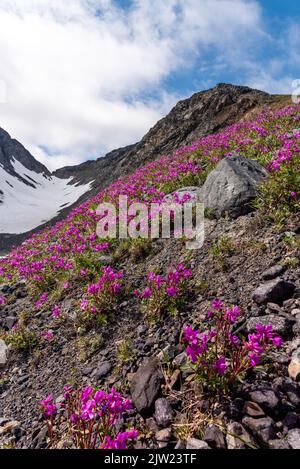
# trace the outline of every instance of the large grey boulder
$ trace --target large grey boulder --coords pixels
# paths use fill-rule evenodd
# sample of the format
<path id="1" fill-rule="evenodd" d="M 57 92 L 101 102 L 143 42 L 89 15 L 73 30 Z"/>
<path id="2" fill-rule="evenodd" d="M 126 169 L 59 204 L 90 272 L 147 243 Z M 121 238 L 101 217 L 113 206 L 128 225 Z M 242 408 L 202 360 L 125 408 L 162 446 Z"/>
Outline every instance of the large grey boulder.
<path id="1" fill-rule="evenodd" d="M 211 209 L 216 217 L 220 217 L 226 214 L 233 218 L 246 214 L 253 210 L 251 204 L 256 195 L 258 183 L 261 183 L 267 174 L 266 170 L 255 161 L 246 158 L 240 155 L 235 155 L 224 158 L 208 176 L 201 190 L 201 197 L 206 209 Z"/>
<path id="2" fill-rule="evenodd" d="M 4 368 L 5 368 L 8 358 L 8 348 L 4 341 L 1 338 L 0 340 L 0 370 Z"/>
<path id="3" fill-rule="evenodd" d="M 163 378 L 157 360 L 151 358 L 146 364 L 141 366 L 136 373 L 133 379 L 131 387 L 131 394 L 133 403 L 137 410 L 141 415 L 146 415 L 150 412 L 154 405 L 154 403 L 157 398 L 159 394 Z"/>

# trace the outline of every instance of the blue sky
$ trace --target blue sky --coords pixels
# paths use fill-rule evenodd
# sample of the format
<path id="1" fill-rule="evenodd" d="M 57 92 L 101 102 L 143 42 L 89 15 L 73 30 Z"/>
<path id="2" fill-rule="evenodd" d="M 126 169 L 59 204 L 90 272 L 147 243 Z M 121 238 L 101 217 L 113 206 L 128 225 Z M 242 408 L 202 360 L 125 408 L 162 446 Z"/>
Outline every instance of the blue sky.
<path id="1" fill-rule="evenodd" d="M 249 85 L 272 93 L 292 93 L 292 81 L 300 78 L 300 9 L 297 0 L 72 0 L 64 3 L 60 0 L 0 0 L 0 125 L 26 146 L 35 156 L 52 169 L 104 155 L 106 151 L 138 141 L 162 116 L 167 114 L 178 100 L 221 82 Z"/>

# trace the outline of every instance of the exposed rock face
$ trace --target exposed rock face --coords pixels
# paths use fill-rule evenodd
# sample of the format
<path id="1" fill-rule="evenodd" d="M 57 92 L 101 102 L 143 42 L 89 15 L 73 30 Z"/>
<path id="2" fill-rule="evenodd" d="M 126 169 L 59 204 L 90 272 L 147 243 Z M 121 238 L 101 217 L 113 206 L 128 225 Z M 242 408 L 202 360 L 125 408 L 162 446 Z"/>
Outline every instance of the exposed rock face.
<path id="1" fill-rule="evenodd" d="M 154 404 L 155 400 L 158 396 L 162 382 L 162 376 L 160 371 L 158 365 L 157 361 L 152 359 L 147 363 L 139 368 L 134 378 L 131 386 L 131 390 L 132 400 L 135 406 L 139 413 L 143 415 L 150 411 Z"/>
<path id="2" fill-rule="evenodd" d="M 31 182 L 26 179 L 20 177 L 14 170 L 12 163 L 13 160 L 17 160 L 26 168 L 39 174 L 43 173 L 46 176 L 50 176 L 51 174 L 45 166 L 39 162 L 25 149 L 23 145 L 16 140 L 11 138 L 9 134 L 4 130 L 0 127 L 0 163 L 3 168 L 10 174 L 19 178 L 23 182 L 29 186 Z"/>
<path id="3" fill-rule="evenodd" d="M 261 183 L 266 175 L 266 171 L 256 162 L 239 155 L 235 155 L 223 159 L 212 172 L 208 175 L 201 192 L 203 201 L 205 208 L 211 209 L 216 216 L 220 217 L 227 214 L 234 218 L 252 211 L 251 202 L 255 197 L 258 184 Z"/>

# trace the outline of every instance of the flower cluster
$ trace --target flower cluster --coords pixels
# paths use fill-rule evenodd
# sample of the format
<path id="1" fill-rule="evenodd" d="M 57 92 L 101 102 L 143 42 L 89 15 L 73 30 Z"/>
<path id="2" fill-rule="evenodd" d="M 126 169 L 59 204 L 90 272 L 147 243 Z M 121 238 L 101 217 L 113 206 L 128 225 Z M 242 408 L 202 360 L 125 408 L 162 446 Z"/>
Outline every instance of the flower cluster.
<path id="1" fill-rule="evenodd" d="M 142 299 L 142 309 L 150 319 L 155 320 L 157 319 L 165 313 L 174 314 L 176 313 L 183 302 L 188 279 L 191 277 L 192 273 L 190 269 L 186 268 L 183 264 L 179 264 L 174 269 L 170 270 L 166 277 L 150 272 L 148 275 L 148 286 L 141 292 L 137 290 L 134 292 L 135 296 Z"/>
<path id="2" fill-rule="evenodd" d="M 117 302 L 122 290 L 122 285 L 123 273 L 115 271 L 112 267 L 108 266 L 103 268 L 103 272 L 98 282 L 88 286 L 86 297 L 81 302 L 81 308 L 87 318 L 91 318 L 96 316 L 98 320 L 105 320 L 105 315 L 111 311 Z"/>
<path id="3" fill-rule="evenodd" d="M 0 296 L 0 306 L 4 306 L 6 304 L 6 300 L 4 296 Z"/>
<path id="4" fill-rule="evenodd" d="M 202 333 L 195 329 L 189 326 L 185 327 L 183 333 L 183 341 L 186 347 L 186 352 L 191 362 L 197 376 L 210 387 L 226 388 L 231 384 L 235 382 L 250 369 L 261 363 L 262 359 L 272 347 L 280 347 L 282 343 L 282 339 L 272 331 L 272 326 L 268 325 L 264 326 L 259 324 L 256 327 L 256 333 L 248 335 L 247 340 L 242 340 L 236 335 L 232 334 L 232 328 L 238 320 L 239 316 L 239 308 L 236 306 L 232 308 L 228 308 L 219 300 L 214 300 L 211 309 L 207 312 L 208 324 L 207 330 Z"/>
<path id="5" fill-rule="evenodd" d="M 119 431 L 122 420 L 125 414 L 132 409 L 131 401 L 122 397 L 113 387 L 109 393 L 86 386 L 79 390 L 75 390 L 68 386 L 64 388 L 64 400 L 58 404 L 54 402 L 54 398 L 52 394 L 40 401 L 40 407 L 48 426 L 48 431 L 51 447 L 55 449 L 65 434 L 65 429 L 67 424 L 67 434 L 76 448 L 83 449 L 126 449 L 129 444 L 137 439 L 138 433 L 134 428 L 127 431 Z"/>

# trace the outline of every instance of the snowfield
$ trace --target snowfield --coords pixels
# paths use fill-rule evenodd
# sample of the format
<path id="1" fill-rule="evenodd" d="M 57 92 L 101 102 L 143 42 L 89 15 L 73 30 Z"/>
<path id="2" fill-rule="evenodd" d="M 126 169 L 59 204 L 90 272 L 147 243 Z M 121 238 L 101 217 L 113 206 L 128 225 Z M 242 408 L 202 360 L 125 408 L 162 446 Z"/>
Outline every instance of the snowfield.
<path id="1" fill-rule="evenodd" d="M 27 232 L 50 220 L 57 215 L 59 211 L 77 201 L 79 197 L 91 189 L 92 182 L 85 185 L 71 185 L 72 178 L 68 179 L 62 179 L 52 176 L 51 177 L 31 171 L 26 168 L 19 162 L 13 159 L 12 162 L 15 172 L 35 187 L 30 186 L 6 172 L 0 163 L 0 233 L 18 234 Z"/>

